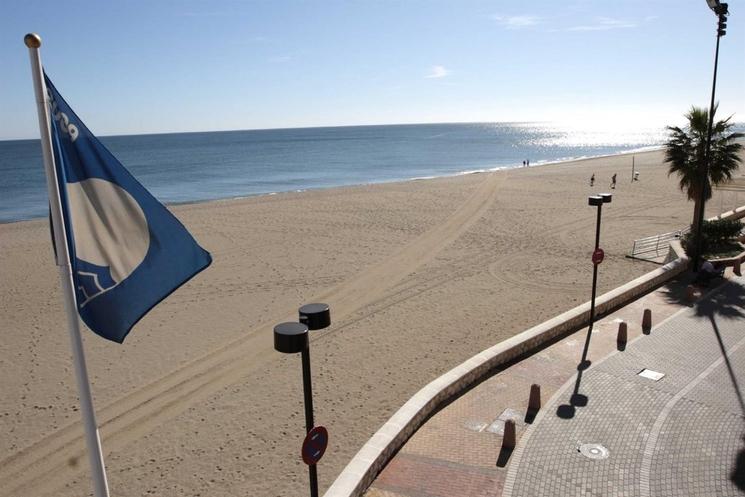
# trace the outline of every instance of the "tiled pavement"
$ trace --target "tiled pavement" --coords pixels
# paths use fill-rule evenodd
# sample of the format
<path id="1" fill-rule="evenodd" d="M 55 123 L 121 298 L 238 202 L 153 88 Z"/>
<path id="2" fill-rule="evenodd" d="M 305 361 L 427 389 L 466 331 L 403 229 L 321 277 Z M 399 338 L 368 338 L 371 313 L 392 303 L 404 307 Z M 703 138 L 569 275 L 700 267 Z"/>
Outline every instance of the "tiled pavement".
<path id="1" fill-rule="evenodd" d="M 593 363 L 578 376 L 577 367 L 588 334 L 584 329 L 485 380 L 429 419 L 393 458 L 366 493 L 366 497 L 551 496 L 690 496 L 745 495 L 745 411 L 738 379 L 745 383 L 745 279 L 728 274 L 729 282 L 691 305 L 685 300 L 685 280 L 657 290 L 594 324 L 587 358 Z M 544 406 L 531 423 L 525 421 L 528 394 L 532 383 L 540 384 Z M 519 443 L 513 452 L 500 451 L 505 419 L 515 419 Z M 603 459 L 587 458 L 577 449 L 589 443 L 604 446 L 609 457 Z M 616 333 L 621 319 L 628 324 L 629 343 L 623 352 L 616 349 Z M 641 334 L 641 319 L 644 308 L 651 309 L 655 327 L 649 335 Z M 644 368 L 666 374 L 657 382 L 637 375 Z"/>

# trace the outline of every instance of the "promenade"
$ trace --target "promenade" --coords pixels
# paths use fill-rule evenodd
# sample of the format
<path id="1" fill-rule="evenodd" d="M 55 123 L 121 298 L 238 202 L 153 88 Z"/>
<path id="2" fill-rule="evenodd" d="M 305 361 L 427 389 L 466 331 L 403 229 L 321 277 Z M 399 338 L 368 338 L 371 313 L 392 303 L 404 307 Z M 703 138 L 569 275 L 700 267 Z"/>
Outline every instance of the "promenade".
<path id="1" fill-rule="evenodd" d="M 692 303 L 685 297 L 689 274 L 596 322 L 591 333 L 582 329 L 533 355 L 504 368 L 436 413 L 414 434 L 378 476 L 365 495 L 369 497 L 556 496 L 745 496 L 745 407 L 741 385 L 745 382 L 745 278 L 728 273 L 726 283 L 709 289 Z M 514 420 L 518 439 L 514 451 L 502 448 L 506 420 Z M 540 384 L 543 406 L 536 414 L 527 411 L 530 385 Z M 626 346 L 617 345 L 617 331 L 621 321 L 627 324 L 629 337 Z M 651 330 L 642 330 L 643 309 L 651 309 L 653 321 Z M 578 367 L 589 336 L 588 362 Z"/>

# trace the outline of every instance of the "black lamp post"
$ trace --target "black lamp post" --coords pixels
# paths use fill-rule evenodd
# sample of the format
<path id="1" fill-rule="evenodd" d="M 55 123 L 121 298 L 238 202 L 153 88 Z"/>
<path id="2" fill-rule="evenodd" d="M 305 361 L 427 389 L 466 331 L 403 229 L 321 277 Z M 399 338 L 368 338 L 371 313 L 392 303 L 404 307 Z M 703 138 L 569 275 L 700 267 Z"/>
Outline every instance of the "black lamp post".
<path id="1" fill-rule="evenodd" d="M 697 271 L 700 267 L 702 258 L 701 254 L 703 246 L 702 229 L 705 213 L 705 201 L 708 185 L 708 176 L 711 154 L 711 142 L 713 130 L 714 108 L 720 38 L 726 34 L 726 23 L 729 12 L 727 3 L 722 3 L 718 0 L 707 0 L 708 5 L 718 18 L 714 67 L 712 88 L 705 155 L 705 160 L 701 167 L 701 187 L 699 207 L 696 217 L 698 221 L 696 237 L 696 251 L 693 269 Z"/>
<path id="2" fill-rule="evenodd" d="M 299 322 L 287 322 L 279 324 L 274 327 L 274 349 L 283 353 L 301 353 L 306 429 L 308 435 L 314 428 L 312 391 L 308 331 L 324 329 L 330 325 L 330 310 L 327 304 L 316 303 L 305 305 L 299 308 Z M 318 456 L 313 462 L 308 462 L 311 497 L 318 497 L 318 484 L 316 467 L 315 463 L 323 453 L 327 439 L 327 434 L 322 446 L 317 452 Z M 304 444 L 304 451 L 307 440 Z"/>
<path id="3" fill-rule="evenodd" d="M 582 357 L 581 365 L 585 363 L 586 358 L 589 347 L 590 338 L 594 322 L 595 314 L 595 303 L 597 283 L 598 266 L 602 261 L 604 257 L 603 251 L 599 248 L 600 230 L 602 206 L 605 203 L 610 203 L 612 199 L 612 194 L 608 193 L 601 194 L 588 197 L 588 205 L 597 207 L 596 233 L 595 238 L 595 249 L 592 256 L 593 268 L 593 276 L 590 315 L 590 320 L 588 333 Z"/>
<path id="4" fill-rule="evenodd" d="M 591 303 L 589 325 L 582 355 L 580 362 L 577 367 L 577 375 L 573 392 L 570 399 L 570 405 L 561 405 L 557 411 L 557 415 L 562 418 L 568 419 L 574 416 L 575 407 L 581 407 L 587 405 L 588 398 L 579 392 L 583 371 L 587 369 L 591 363 L 587 359 L 587 355 L 591 338 L 595 316 L 595 303 L 597 280 L 598 266 L 602 261 L 604 257 L 604 253 L 599 247 L 600 224 L 601 220 L 602 205 L 605 203 L 610 203 L 612 199 L 612 195 L 607 193 L 591 196 L 588 199 L 588 205 L 597 207 L 597 214 L 595 244 L 595 249 L 592 255 L 593 271 L 593 277 Z"/>

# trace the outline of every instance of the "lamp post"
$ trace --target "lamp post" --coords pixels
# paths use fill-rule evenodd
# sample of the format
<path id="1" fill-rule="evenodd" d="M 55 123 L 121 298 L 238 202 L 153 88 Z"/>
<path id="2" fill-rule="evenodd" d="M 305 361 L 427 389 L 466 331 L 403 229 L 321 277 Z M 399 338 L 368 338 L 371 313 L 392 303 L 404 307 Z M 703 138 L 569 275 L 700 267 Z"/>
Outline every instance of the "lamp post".
<path id="1" fill-rule="evenodd" d="M 707 4 L 718 18 L 713 77 L 706 146 L 704 162 L 701 167 L 701 186 L 699 208 L 696 217 L 698 221 L 696 237 L 696 249 L 695 258 L 693 266 L 694 271 L 699 270 L 702 258 L 701 254 L 703 246 L 702 229 L 705 213 L 705 202 L 708 185 L 708 176 L 711 154 L 711 142 L 713 130 L 713 124 L 717 73 L 720 38 L 726 34 L 726 23 L 729 12 L 727 3 L 722 3 L 718 0 L 707 0 Z"/>
<path id="2" fill-rule="evenodd" d="M 301 353 L 306 429 L 306 438 L 303 444 L 302 453 L 303 459 L 309 467 L 310 497 L 318 497 L 318 485 L 316 464 L 324 453 L 328 440 L 328 434 L 325 428 L 314 426 L 308 331 L 324 329 L 330 325 L 330 313 L 328 304 L 315 303 L 305 305 L 299 308 L 299 322 L 287 322 L 279 324 L 274 327 L 274 349 L 283 353 Z"/>
<path id="3" fill-rule="evenodd" d="M 557 412 L 557 416 L 567 419 L 573 417 L 576 407 L 586 406 L 588 401 L 587 397 L 579 392 L 583 371 L 587 369 L 591 363 L 587 359 L 595 316 L 595 303 L 598 266 L 602 261 L 604 257 L 604 253 L 599 247 L 600 226 L 602 207 L 603 203 L 610 203 L 612 199 L 612 195 L 608 193 L 604 193 L 588 197 L 588 205 L 597 207 L 597 214 L 595 244 L 595 249 L 592 255 L 593 271 L 593 278 L 589 325 L 581 359 L 577 367 L 578 372 L 576 377 L 574 389 L 570 399 L 570 405 L 564 405 L 560 406 Z"/>
<path id="4" fill-rule="evenodd" d="M 612 194 L 608 193 L 601 194 L 588 197 L 588 205 L 597 207 L 596 233 L 595 238 L 595 249 L 592 256 L 593 268 L 593 274 L 592 289 L 589 326 L 588 333 L 580 365 L 585 363 L 586 358 L 589 347 L 590 338 L 594 322 L 595 314 L 595 303 L 597 283 L 598 266 L 602 261 L 604 257 L 603 251 L 599 248 L 600 230 L 602 205 L 606 203 L 610 203 L 612 199 Z"/>

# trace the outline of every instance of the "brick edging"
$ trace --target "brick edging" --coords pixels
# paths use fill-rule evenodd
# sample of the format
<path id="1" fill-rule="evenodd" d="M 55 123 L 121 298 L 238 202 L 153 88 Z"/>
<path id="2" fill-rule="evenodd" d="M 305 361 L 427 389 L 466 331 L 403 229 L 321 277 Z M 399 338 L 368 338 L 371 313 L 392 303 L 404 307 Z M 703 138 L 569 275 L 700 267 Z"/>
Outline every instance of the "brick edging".
<path id="1" fill-rule="evenodd" d="M 365 491 L 392 456 L 439 406 L 471 386 L 496 367 L 539 347 L 562 334 L 589 323 L 590 302 L 587 302 L 508 339 L 478 354 L 429 383 L 404 404 L 372 437 L 352 459 L 325 493 L 323 497 L 359 497 Z M 671 253 L 675 259 L 661 267 L 596 298 L 596 315 L 604 315 L 632 301 L 683 272 L 688 268 L 690 262 L 677 241 L 671 243 Z"/>

